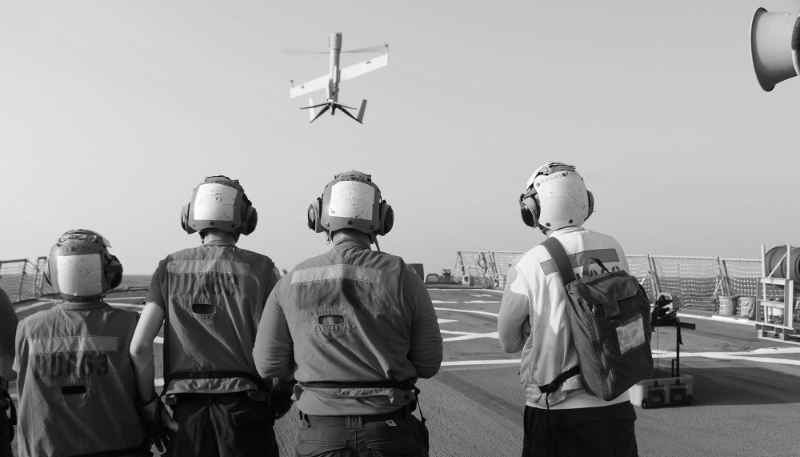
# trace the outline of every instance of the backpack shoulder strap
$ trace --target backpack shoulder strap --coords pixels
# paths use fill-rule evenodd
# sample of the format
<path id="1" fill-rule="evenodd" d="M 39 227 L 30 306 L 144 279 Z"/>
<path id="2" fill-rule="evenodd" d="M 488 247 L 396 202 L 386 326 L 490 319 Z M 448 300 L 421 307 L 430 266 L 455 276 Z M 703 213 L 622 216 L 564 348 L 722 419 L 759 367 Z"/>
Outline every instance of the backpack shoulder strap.
<path id="1" fill-rule="evenodd" d="M 549 253 L 555 264 L 565 286 L 572 282 L 576 279 L 575 275 L 572 269 L 571 263 L 563 246 L 557 238 L 553 236 L 547 238 L 542 244 Z"/>

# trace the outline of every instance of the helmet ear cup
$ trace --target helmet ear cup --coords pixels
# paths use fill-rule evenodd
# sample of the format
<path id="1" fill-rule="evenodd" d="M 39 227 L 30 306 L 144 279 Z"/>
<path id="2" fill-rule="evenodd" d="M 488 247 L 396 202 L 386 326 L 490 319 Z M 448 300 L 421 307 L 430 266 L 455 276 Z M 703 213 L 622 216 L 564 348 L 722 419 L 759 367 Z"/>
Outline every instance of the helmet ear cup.
<path id="1" fill-rule="evenodd" d="M 588 212 L 584 222 L 589 219 L 589 217 L 593 214 L 594 210 L 594 198 L 592 193 L 591 192 L 587 190 L 588 200 Z"/>
<path id="2" fill-rule="evenodd" d="M 258 216 L 257 211 L 253 206 L 249 206 L 246 211 L 244 220 L 242 224 L 239 229 L 239 233 L 246 235 L 253 233 L 256 228 L 258 220 Z"/>
<path id="3" fill-rule="evenodd" d="M 392 207 L 384 200 L 379 205 L 380 220 L 378 230 L 374 231 L 378 235 L 384 235 L 388 234 L 391 230 L 393 226 L 394 220 L 394 212 Z"/>
<path id="4" fill-rule="evenodd" d="M 123 275 L 123 271 L 122 266 L 117 257 L 113 255 L 108 255 L 106 259 L 106 264 L 104 267 L 105 278 L 109 288 L 105 291 L 118 287 L 121 283 Z"/>
<path id="5" fill-rule="evenodd" d="M 322 199 L 318 197 L 315 201 L 310 204 L 307 213 L 307 225 L 309 229 L 314 230 L 317 234 L 323 231 L 321 223 L 320 209 L 322 205 Z"/>
<path id="6" fill-rule="evenodd" d="M 181 211 L 181 228 L 189 234 L 193 234 L 197 231 L 189 225 L 189 216 L 190 204 L 186 204 L 188 205 L 184 205 Z"/>
<path id="7" fill-rule="evenodd" d="M 538 218 L 540 213 L 540 209 L 535 197 L 536 193 L 530 194 L 525 193 L 521 195 L 519 200 L 522 220 L 528 226 L 534 228 L 538 226 Z"/>

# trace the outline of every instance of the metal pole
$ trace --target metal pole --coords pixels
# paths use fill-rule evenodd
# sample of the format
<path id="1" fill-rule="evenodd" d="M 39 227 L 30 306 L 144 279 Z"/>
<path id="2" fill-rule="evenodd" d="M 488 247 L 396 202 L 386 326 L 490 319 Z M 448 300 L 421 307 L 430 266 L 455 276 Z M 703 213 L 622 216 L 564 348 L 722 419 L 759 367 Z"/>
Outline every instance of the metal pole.
<path id="1" fill-rule="evenodd" d="M 20 282 L 18 290 L 18 298 L 17 302 L 22 301 L 22 293 L 26 271 L 26 264 L 27 260 L 24 260 L 26 261 L 22 263 L 22 272 L 20 276 Z"/>

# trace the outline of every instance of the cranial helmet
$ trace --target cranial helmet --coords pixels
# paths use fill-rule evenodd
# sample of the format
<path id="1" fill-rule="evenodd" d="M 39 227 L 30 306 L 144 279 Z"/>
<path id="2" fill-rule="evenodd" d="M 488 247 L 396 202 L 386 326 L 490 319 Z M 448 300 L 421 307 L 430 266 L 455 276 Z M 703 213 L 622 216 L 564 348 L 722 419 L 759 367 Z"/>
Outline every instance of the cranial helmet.
<path id="1" fill-rule="evenodd" d="M 322 196 L 318 198 L 309 206 L 307 216 L 308 227 L 316 232 L 332 232 L 342 229 L 354 229 L 370 235 L 386 235 L 393 226 L 394 214 L 391 206 L 381 199 L 380 189 L 371 180 L 371 176 L 357 171 L 350 171 L 337 174 L 325 187 Z"/>
<path id="2" fill-rule="evenodd" d="M 543 231 L 554 230 L 569 226 L 580 226 L 592 215 L 594 202 L 592 193 L 587 190 L 582 177 L 575 171 L 575 167 L 558 162 L 553 162 L 542 166 L 534 172 L 527 183 L 526 192 L 521 195 L 519 201 L 523 222 L 530 227 L 540 227 Z"/>
<path id="3" fill-rule="evenodd" d="M 213 176 L 205 178 L 204 182 L 198 185 L 194 190 L 190 202 L 181 209 L 181 226 L 189 234 L 212 228 L 235 234 L 241 234 L 248 235 L 255 230 L 258 218 L 257 212 L 245 194 L 242 187 L 237 180 L 233 180 L 225 176 Z"/>
<path id="4" fill-rule="evenodd" d="M 111 247 L 110 242 L 100 234 L 90 230 L 78 229 L 69 231 L 63 234 L 51 249 L 44 268 L 44 275 L 47 282 L 65 299 L 86 298 L 95 298 L 118 286 L 122 279 L 122 266 L 117 257 L 109 254 L 107 248 Z"/>

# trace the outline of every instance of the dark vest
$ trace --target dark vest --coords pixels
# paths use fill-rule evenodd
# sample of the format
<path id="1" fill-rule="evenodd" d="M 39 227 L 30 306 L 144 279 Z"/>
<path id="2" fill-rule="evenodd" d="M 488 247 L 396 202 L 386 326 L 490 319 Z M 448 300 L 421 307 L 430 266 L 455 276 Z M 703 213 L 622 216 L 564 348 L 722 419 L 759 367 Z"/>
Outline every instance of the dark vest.
<path id="1" fill-rule="evenodd" d="M 252 352 L 259 322 L 274 274 L 274 264 L 268 257 L 232 246 L 205 245 L 180 251 L 165 259 L 165 269 L 160 268 L 162 293 L 168 303 L 166 323 L 164 371 L 167 394 L 184 393 L 219 393 L 247 391 L 253 399 L 264 400 L 268 389 L 258 375 L 253 360 Z"/>
<path id="2" fill-rule="evenodd" d="M 135 404 L 137 393 L 135 375 L 129 353 L 129 347 L 138 319 L 136 312 L 114 309 L 101 301 L 90 304 L 63 303 L 50 310 L 30 316 L 20 324 L 19 335 L 24 339 L 19 354 L 19 452 L 21 457 L 56 456 L 69 456 L 127 449 L 131 451 L 122 455 L 133 455 L 149 449 L 144 428 L 139 418 Z"/>
<path id="3" fill-rule="evenodd" d="M 291 279 L 289 299 L 283 308 L 294 341 L 295 377 L 300 382 L 334 381 L 339 382 L 402 381 L 416 377 L 416 369 L 406 356 L 410 348 L 411 326 L 414 311 L 404 305 L 402 297 L 402 280 L 406 269 L 402 258 L 344 242 L 324 254 L 310 259 L 298 265 L 284 281 Z M 353 389 L 344 389 L 351 397 L 360 395 Z"/>

